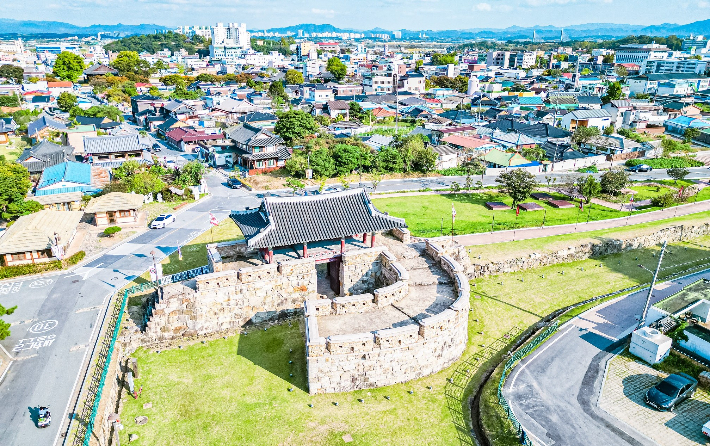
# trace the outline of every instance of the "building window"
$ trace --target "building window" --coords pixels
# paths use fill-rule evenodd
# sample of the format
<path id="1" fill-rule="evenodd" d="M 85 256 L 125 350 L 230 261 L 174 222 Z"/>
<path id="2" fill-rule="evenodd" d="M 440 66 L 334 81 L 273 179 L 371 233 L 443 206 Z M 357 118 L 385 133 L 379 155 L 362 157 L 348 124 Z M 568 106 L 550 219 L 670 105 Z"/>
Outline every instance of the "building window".
<path id="1" fill-rule="evenodd" d="M 11 254 L 11 260 L 14 261 L 18 261 L 28 259 L 25 252 L 20 254 Z"/>
<path id="2" fill-rule="evenodd" d="M 120 210 L 122 211 L 118 211 L 119 217 L 130 217 L 131 215 L 131 211 L 129 210 Z"/>
<path id="3" fill-rule="evenodd" d="M 256 163 L 256 167 L 259 168 L 263 168 L 264 166 L 264 165 L 263 161 L 257 161 Z"/>

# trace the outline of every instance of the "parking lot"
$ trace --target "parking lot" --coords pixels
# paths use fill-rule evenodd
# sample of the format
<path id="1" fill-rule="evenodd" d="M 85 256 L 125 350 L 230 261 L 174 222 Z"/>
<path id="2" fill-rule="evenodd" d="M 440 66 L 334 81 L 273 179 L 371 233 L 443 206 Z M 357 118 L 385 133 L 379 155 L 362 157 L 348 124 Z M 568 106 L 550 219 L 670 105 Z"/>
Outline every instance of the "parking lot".
<path id="1" fill-rule="evenodd" d="M 705 444 L 709 441 L 702 433 L 702 425 L 710 420 L 710 395 L 707 390 L 699 387 L 693 398 L 682 403 L 672 412 L 659 412 L 647 406 L 643 401 L 646 391 L 668 375 L 656 370 L 644 363 L 620 355 L 615 357 L 610 361 L 606 378 L 599 401 L 599 406 L 608 413 L 638 430 L 663 446 L 681 446 Z"/>

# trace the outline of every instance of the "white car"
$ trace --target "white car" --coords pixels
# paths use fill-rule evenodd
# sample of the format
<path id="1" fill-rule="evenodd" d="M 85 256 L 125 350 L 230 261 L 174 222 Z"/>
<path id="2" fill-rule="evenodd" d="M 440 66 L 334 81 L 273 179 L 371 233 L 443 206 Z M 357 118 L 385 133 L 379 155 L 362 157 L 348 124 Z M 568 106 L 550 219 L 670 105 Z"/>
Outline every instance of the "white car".
<path id="1" fill-rule="evenodd" d="M 175 222 L 176 220 L 175 216 L 171 214 L 161 214 L 151 223 L 150 228 L 155 229 L 165 228 L 168 225 Z"/>
<path id="2" fill-rule="evenodd" d="M 706 436 L 710 437 L 710 421 L 709 421 L 703 425 L 702 428 L 702 433 Z"/>

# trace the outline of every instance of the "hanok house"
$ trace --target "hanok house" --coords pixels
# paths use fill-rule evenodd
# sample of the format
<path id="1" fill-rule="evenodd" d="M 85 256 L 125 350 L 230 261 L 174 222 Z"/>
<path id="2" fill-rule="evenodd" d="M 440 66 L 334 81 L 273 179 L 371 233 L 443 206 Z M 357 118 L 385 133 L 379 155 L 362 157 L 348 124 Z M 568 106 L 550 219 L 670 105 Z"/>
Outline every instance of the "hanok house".
<path id="1" fill-rule="evenodd" d="M 92 163 L 102 165 L 102 163 L 108 163 L 112 165 L 117 161 L 119 165 L 124 161 L 131 159 L 143 159 L 143 150 L 147 147 L 140 142 L 139 134 L 133 135 L 88 137 L 84 138 L 84 149 L 85 155 Z"/>
<path id="2" fill-rule="evenodd" d="M 318 264 L 327 263 L 331 290 L 340 291 L 340 269 L 342 254 L 346 251 L 365 248 L 374 246 L 377 233 L 397 228 L 407 228 L 404 219 L 393 217 L 376 209 L 364 189 L 355 189 L 334 193 L 301 197 L 265 198 L 259 207 L 242 211 L 235 211 L 230 216 L 243 233 L 248 248 L 258 250 L 266 263 L 276 263 L 280 260 L 311 258 Z"/>
<path id="3" fill-rule="evenodd" d="M 225 138 L 222 133 L 214 134 L 208 134 L 190 127 L 182 127 L 180 128 L 175 128 L 166 133 L 166 142 L 171 146 L 178 150 L 188 153 L 193 153 L 199 150 L 199 143 L 210 141 L 225 142 Z"/>
<path id="4" fill-rule="evenodd" d="M 45 262 L 57 259 L 57 253 L 66 252 L 75 235 L 79 223 L 83 215 L 81 211 L 60 212 L 53 210 L 43 210 L 36 213 L 20 217 L 12 226 L 5 231 L 0 239 L 0 254 L 3 264 L 7 266 Z"/>
<path id="5" fill-rule="evenodd" d="M 237 158 L 235 166 L 242 171 L 246 171 L 250 175 L 274 170 L 284 166 L 286 161 L 291 155 L 282 138 L 264 129 L 247 124 L 244 124 L 228 131 L 228 137 L 234 141 L 237 149 Z"/>
<path id="6" fill-rule="evenodd" d="M 30 175 L 40 175 L 45 169 L 69 160 L 72 155 L 74 148 L 68 145 L 60 145 L 52 143 L 46 140 L 42 141 L 30 148 L 25 149 L 16 161 L 28 169 Z"/>
<path id="7" fill-rule="evenodd" d="M 32 139 L 33 143 L 43 139 L 47 139 L 50 135 L 51 132 L 64 132 L 67 128 L 65 124 L 50 117 L 42 113 L 39 118 L 28 125 L 28 136 Z"/>
<path id="8" fill-rule="evenodd" d="M 3 118 L 0 118 L 0 144 L 6 144 L 10 141 L 9 137 L 14 134 L 15 130 L 17 129 L 17 125 L 12 118 L 7 119 Z"/>
<path id="9" fill-rule="evenodd" d="M 84 70 L 84 74 L 87 78 L 91 78 L 93 76 L 104 76 L 110 74 L 115 76 L 119 74 L 117 70 L 111 67 L 101 64 L 95 64 Z"/>
<path id="10" fill-rule="evenodd" d="M 143 205 L 144 197 L 139 194 L 112 192 L 107 194 L 97 197 L 91 199 L 84 211 L 88 214 L 94 214 L 94 222 L 97 227 L 105 227 L 115 225 L 128 225 L 137 223 L 139 218 L 138 209 Z"/>

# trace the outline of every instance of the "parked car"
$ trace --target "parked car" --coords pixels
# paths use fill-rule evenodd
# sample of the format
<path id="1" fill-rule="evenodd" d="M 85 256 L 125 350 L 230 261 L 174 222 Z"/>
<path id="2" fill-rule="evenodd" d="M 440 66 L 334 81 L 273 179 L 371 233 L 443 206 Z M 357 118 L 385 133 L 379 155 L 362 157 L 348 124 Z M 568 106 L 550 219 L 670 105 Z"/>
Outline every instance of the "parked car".
<path id="1" fill-rule="evenodd" d="M 161 151 L 161 147 L 160 144 L 156 143 L 154 145 L 153 143 L 152 150 L 154 152 L 159 152 Z"/>
<path id="2" fill-rule="evenodd" d="M 653 170 L 650 166 L 643 164 L 638 164 L 640 165 L 633 166 L 627 169 L 628 171 L 635 172 L 649 172 Z"/>
<path id="3" fill-rule="evenodd" d="M 167 227 L 170 224 L 175 222 L 176 220 L 175 216 L 171 214 L 161 214 L 151 223 L 150 227 L 153 229 L 158 229 Z"/>
<path id="4" fill-rule="evenodd" d="M 702 427 L 702 433 L 706 436 L 710 437 L 710 421 L 707 421 Z"/>
<path id="5" fill-rule="evenodd" d="M 234 178 L 229 178 L 227 182 L 227 184 L 230 188 L 235 189 L 240 189 L 242 186 L 242 184 L 238 179 Z"/>
<path id="6" fill-rule="evenodd" d="M 344 190 L 344 187 L 342 186 L 329 186 L 325 188 L 324 189 L 322 192 L 324 194 L 328 193 L 339 192 Z"/>
<path id="7" fill-rule="evenodd" d="M 698 385 L 698 381 L 694 378 L 684 373 L 671 374 L 646 393 L 644 400 L 648 405 L 662 411 L 673 411 L 676 406 L 685 400 L 693 396 Z"/>

